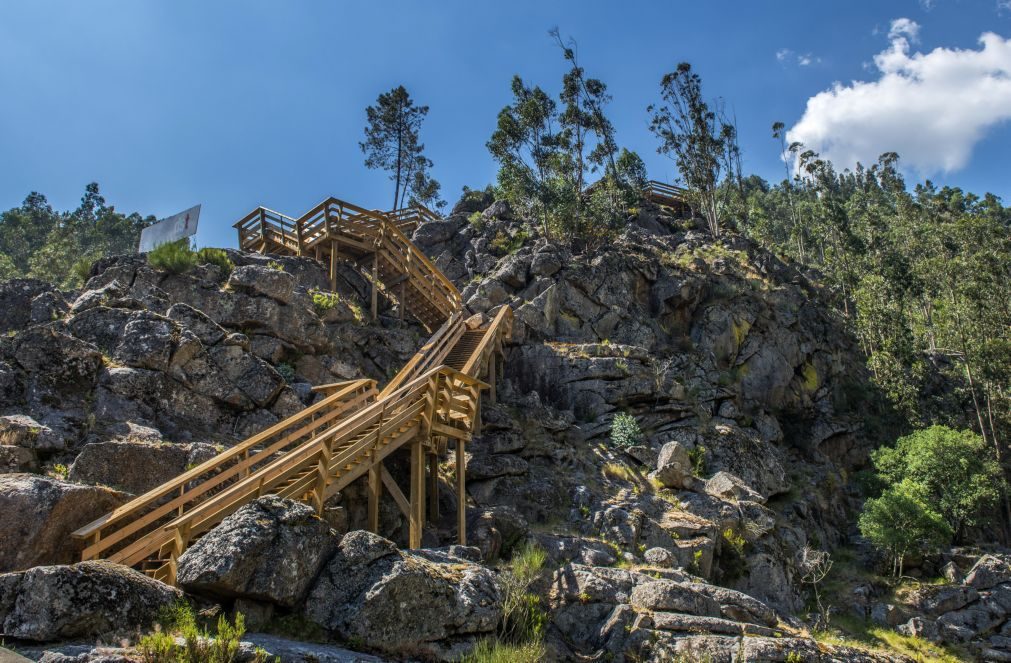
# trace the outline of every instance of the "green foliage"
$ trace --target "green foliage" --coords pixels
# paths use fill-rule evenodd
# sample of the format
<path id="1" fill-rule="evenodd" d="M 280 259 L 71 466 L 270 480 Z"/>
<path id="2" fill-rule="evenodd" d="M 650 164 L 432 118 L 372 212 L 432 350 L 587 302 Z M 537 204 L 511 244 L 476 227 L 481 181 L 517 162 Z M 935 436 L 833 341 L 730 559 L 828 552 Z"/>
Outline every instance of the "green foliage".
<path id="1" fill-rule="evenodd" d="M 312 299 L 314 309 L 317 315 L 321 317 L 325 315 L 327 311 L 334 309 L 341 301 L 341 296 L 337 293 L 315 290 L 310 290 L 310 295 Z"/>
<path id="2" fill-rule="evenodd" d="M 534 543 L 528 542 L 516 550 L 500 577 L 500 581 L 503 591 L 503 615 L 499 631 L 500 638 L 506 642 L 517 643 L 540 642 L 543 638 L 547 620 L 547 615 L 539 597 L 529 592 L 530 585 L 540 576 L 547 558 L 546 552 Z"/>
<path id="3" fill-rule="evenodd" d="M 153 222 L 153 217 L 142 218 L 139 214 L 123 215 L 105 203 L 97 184 L 91 183 L 86 188 L 79 207 L 75 211 L 61 212 L 54 211 L 44 196 L 35 192 L 28 195 L 20 207 L 8 210 L 0 215 L 0 280 L 25 277 L 39 278 L 65 288 L 75 288 L 81 285 L 91 263 L 105 255 L 135 253 L 141 229 Z"/>
<path id="4" fill-rule="evenodd" d="M 286 272 L 284 265 L 276 261 L 270 260 L 267 264 L 267 268 L 275 271 Z"/>
<path id="5" fill-rule="evenodd" d="M 62 479 L 66 479 L 69 475 L 69 468 L 65 464 L 57 463 L 52 466 L 51 470 L 54 475 L 58 478 Z"/>
<path id="6" fill-rule="evenodd" d="M 469 224 L 479 231 L 483 229 L 485 222 L 483 215 L 481 211 L 474 211 L 468 216 L 468 220 Z"/>
<path id="7" fill-rule="evenodd" d="M 858 521 L 860 532 L 877 548 L 890 554 L 893 562 L 893 575 L 901 575 L 905 556 L 915 551 L 926 553 L 934 552 L 951 541 L 952 529 L 942 516 L 933 509 L 922 486 L 907 479 L 887 489 L 879 498 L 867 499 Z"/>
<path id="8" fill-rule="evenodd" d="M 898 439 L 894 447 L 884 447 L 872 453 L 872 459 L 881 479 L 890 486 L 907 480 L 920 486 L 930 504 L 957 532 L 966 526 L 979 526 L 994 516 L 1005 481 L 1000 466 L 994 457 L 993 451 L 979 435 L 971 431 L 956 431 L 943 426 L 933 426 Z"/>
<path id="9" fill-rule="evenodd" d="M 529 238 L 529 232 L 525 229 L 521 229 L 514 234 L 510 235 L 500 230 L 489 244 L 492 249 L 500 253 L 511 255 L 519 250 Z"/>
<path id="10" fill-rule="evenodd" d="M 227 252 L 222 249 L 206 247 L 196 251 L 197 264 L 212 264 L 218 266 L 226 276 L 231 273 L 234 265 L 228 256 Z"/>
<path id="11" fill-rule="evenodd" d="M 291 383 L 294 379 L 296 374 L 293 366 L 289 363 L 281 362 L 275 366 L 275 370 L 279 373 L 286 383 Z"/>
<path id="12" fill-rule="evenodd" d="M 480 640 L 471 653 L 461 659 L 461 663 L 539 663 L 546 660 L 546 649 L 542 642 L 538 640 L 517 644 L 512 644 L 490 639 Z"/>
<path id="13" fill-rule="evenodd" d="M 416 106 L 404 86 L 397 86 L 386 93 L 380 94 L 375 105 L 367 107 L 366 112 L 368 124 L 365 128 L 365 140 L 359 144 L 366 157 L 365 164 L 368 168 L 388 171 L 394 184 L 393 209 L 400 209 L 416 202 L 432 207 L 440 208 L 446 205 L 440 198 L 440 184 L 428 174 L 434 163 L 424 155 L 424 146 L 420 141 L 420 128 L 429 110 L 428 106 Z"/>
<path id="14" fill-rule="evenodd" d="M 191 249 L 188 238 L 178 241 L 161 244 L 147 254 L 147 261 L 154 268 L 176 274 L 181 274 L 195 267 L 198 263 L 197 254 Z"/>
<path id="15" fill-rule="evenodd" d="M 660 140 L 659 152 L 673 157 L 686 189 L 686 194 L 692 206 L 706 219 L 710 232 L 714 237 L 719 235 L 730 189 L 720 185 L 727 179 L 740 181 L 740 152 L 737 142 L 736 125 L 725 115 L 722 101 L 706 102 L 703 96 L 701 76 L 693 72 L 690 64 L 682 61 L 674 71 L 665 75 L 661 83 L 662 104 L 649 106 L 651 120 L 650 129 Z"/>
<path id="16" fill-rule="evenodd" d="M 643 440 L 643 434 L 635 417 L 626 413 L 618 413 L 612 420 L 610 434 L 610 440 L 613 445 L 619 448 L 626 449 L 641 444 Z"/>
<path id="17" fill-rule="evenodd" d="M 743 556 L 746 542 L 743 536 L 735 531 L 733 528 L 726 528 L 722 533 L 722 537 L 725 543 L 739 556 Z"/>
<path id="18" fill-rule="evenodd" d="M 155 632 L 142 637 L 137 646 L 141 659 L 145 663 L 232 663 L 237 659 L 240 643 L 245 631 L 244 618 L 241 613 L 236 614 L 233 624 L 223 615 L 219 617 L 214 635 L 198 626 L 196 618 L 188 605 L 182 602 L 169 610 L 163 610 Z M 257 650 L 254 655 L 254 663 L 264 663 L 266 658 L 263 650 Z M 177 643 L 176 635 L 182 640 L 181 644 Z"/>
<path id="19" fill-rule="evenodd" d="M 587 77 L 577 61 L 575 42 L 563 39 L 557 29 L 550 32 L 568 65 L 557 101 L 539 87 L 530 87 L 517 75 L 512 80 L 513 101 L 499 112 L 496 129 L 487 145 L 492 156 L 499 163 L 498 192 L 527 217 L 538 219 L 545 236 L 598 246 L 624 224 L 628 206 L 638 201 L 645 170 L 639 157 L 626 149 L 619 154 L 613 127 L 604 110 L 610 99 L 606 85 L 598 79 Z M 604 171 L 596 183 L 588 187 L 590 176 L 599 170 Z"/>
<path id="20" fill-rule="evenodd" d="M 707 448 L 701 445 L 697 445 L 687 452 L 692 463 L 693 473 L 696 476 L 703 476 L 706 472 L 706 456 Z"/>
<path id="21" fill-rule="evenodd" d="M 992 449 L 1007 442 L 1011 419 L 1011 391 L 1007 388 L 1011 365 L 1011 314 L 1006 295 L 1011 289 L 1011 210 L 992 194 L 978 196 L 955 187 L 939 187 L 928 181 L 909 187 L 902 177 L 897 154 L 883 153 L 876 163 L 837 173 L 832 163 L 800 145 L 786 146 L 781 123 L 773 129 L 785 158 L 799 167 L 798 174 L 772 186 L 758 178 L 747 178 L 740 203 L 749 220 L 743 227 L 750 236 L 781 255 L 818 269 L 825 287 L 822 295 L 839 310 L 841 320 L 858 336 L 876 387 L 885 398 L 854 399 L 852 407 L 887 438 L 909 429 L 941 424 L 958 429 L 973 428 Z"/>

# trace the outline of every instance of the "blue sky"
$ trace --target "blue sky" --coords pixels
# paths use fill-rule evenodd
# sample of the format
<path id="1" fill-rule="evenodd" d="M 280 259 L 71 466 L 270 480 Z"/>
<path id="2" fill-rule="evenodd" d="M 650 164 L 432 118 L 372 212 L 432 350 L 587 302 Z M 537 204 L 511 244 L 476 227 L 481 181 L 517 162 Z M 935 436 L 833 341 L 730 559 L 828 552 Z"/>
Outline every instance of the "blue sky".
<path id="1" fill-rule="evenodd" d="M 682 60 L 690 61 L 703 77 L 707 94 L 722 96 L 737 115 L 747 171 L 778 179 L 783 171 L 768 127 L 780 119 L 800 137 L 812 137 L 828 155 L 842 158 L 894 149 L 914 154 L 919 174 L 977 191 L 992 191 L 1011 202 L 1011 182 L 1006 167 L 1011 138 L 1005 82 L 1011 43 L 1011 2 L 992 0 L 761 2 L 552 2 L 424 2 L 220 1 L 4 0 L 0 12 L 0 209 L 17 205 L 32 189 L 45 193 L 57 208 L 74 208 L 87 181 L 99 181 L 106 198 L 120 209 L 164 216 L 202 202 L 200 245 L 235 245 L 231 223 L 260 203 L 295 216 L 330 194 L 370 207 L 386 207 L 393 193 L 384 174 L 365 170 L 359 148 L 366 106 L 382 92 L 400 83 L 431 110 L 422 135 L 447 199 L 453 203 L 463 185 L 482 186 L 494 179 L 495 167 L 485 148 L 499 109 L 509 101 L 509 80 L 514 73 L 555 93 L 565 64 L 546 33 L 554 25 L 578 40 L 581 65 L 608 84 L 614 100 L 609 109 L 621 143 L 641 153 L 655 179 L 671 179 L 674 165 L 655 153 L 655 141 L 647 129 L 646 106 L 657 99 L 659 78 Z M 970 63 L 968 70 L 951 72 L 950 62 Z M 998 36 L 984 47 L 979 38 L 987 31 Z M 949 155 L 961 151 L 968 155 L 953 166 Z M 861 120 L 868 107 L 882 115 Z"/>

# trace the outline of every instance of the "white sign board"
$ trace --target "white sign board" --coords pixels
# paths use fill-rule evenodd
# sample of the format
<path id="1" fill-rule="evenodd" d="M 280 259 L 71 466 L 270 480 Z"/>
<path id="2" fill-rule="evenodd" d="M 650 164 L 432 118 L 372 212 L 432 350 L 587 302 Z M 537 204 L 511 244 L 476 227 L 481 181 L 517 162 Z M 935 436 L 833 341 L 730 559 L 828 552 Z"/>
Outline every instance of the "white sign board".
<path id="1" fill-rule="evenodd" d="M 198 205 L 180 213 L 161 220 L 142 230 L 140 239 L 139 252 L 148 252 L 162 244 L 176 241 L 194 235 L 196 231 L 201 206 Z"/>

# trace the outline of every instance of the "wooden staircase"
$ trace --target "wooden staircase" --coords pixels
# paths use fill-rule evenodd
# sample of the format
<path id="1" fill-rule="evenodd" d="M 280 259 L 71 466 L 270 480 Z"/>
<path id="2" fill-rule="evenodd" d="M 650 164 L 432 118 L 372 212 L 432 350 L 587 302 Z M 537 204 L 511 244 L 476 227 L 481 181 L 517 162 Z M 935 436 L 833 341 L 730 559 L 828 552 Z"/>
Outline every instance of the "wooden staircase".
<path id="1" fill-rule="evenodd" d="M 465 446 L 480 426 L 480 398 L 483 389 L 495 400 L 494 384 L 505 341 L 511 336 L 512 310 L 503 306 L 488 323 L 465 319 L 461 296 L 453 284 L 410 241 L 401 230 L 428 218 L 368 211 L 331 197 L 297 219 L 260 207 L 236 224 L 242 249 L 286 255 L 311 255 L 328 259 L 334 280 L 338 261 L 349 261 L 361 269 L 372 285 L 372 310 L 380 291 L 434 333 L 402 370 L 379 392 L 374 380 L 364 379 L 315 387 L 323 399 L 107 514 L 73 533 L 74 538 L 85 542 L 82 559 L 106 559 L 138 568 L 163 581 L 175 583 L 177 559 L 194 541 L 240 507 L 266 494 L 310 502 L 322 515 L 326 500 L 362 476 L 368 478 L 368 527 L 378 530 L 380 497 L 385 489 L 408 519 L 410 547 L 420 547 L 426 510 L 431 518 L 438 517 L 438 461 L 453 441 L 456 459 L 457 525 L 459 542 L 466 543 Z M 383 459 L 400 449 L 410 450 L 410 486 L 406 496 L 384 466 Z"/>

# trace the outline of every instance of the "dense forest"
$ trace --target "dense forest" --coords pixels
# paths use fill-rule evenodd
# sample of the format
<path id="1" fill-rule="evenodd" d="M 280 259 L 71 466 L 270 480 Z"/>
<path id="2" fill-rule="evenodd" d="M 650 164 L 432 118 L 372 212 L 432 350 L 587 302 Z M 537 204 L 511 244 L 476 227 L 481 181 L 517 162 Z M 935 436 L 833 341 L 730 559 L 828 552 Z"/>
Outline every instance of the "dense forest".
<path id="1" fill-rule="evenodd" d="M 22 277 L 36 278 L 54 283 L 63 288 L 75 288 L 83 285 L 92 263 L 101 256 L 136 252 L 141 230 L 155 221 L 153 216 L 143 217 L 136 213 L 125 215 L 116 211 L 101 195 L 97 182 L 87 185 L 78 208 L 68 212 L 55 211 L 42 193 L 31 192 L 20 206 L 7 210 L 0 215 L 0 280 Z"/>

